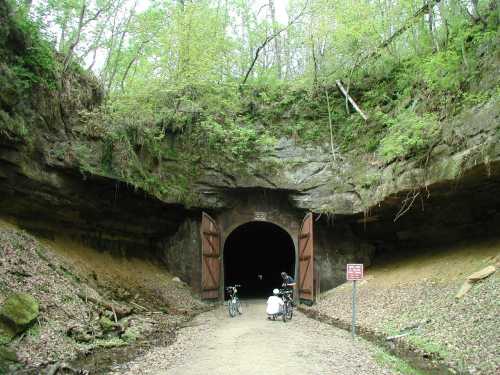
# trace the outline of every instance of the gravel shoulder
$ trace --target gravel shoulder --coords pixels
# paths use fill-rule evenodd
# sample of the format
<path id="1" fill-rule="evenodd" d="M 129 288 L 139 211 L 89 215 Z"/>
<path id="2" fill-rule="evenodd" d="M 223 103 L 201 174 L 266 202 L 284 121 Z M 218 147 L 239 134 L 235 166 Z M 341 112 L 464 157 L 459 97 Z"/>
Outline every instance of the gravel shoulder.
<path id="1" fill-rule="evenodd" d="M 138 357 L 133 362 L 115 367 L 114 374 L 169 374 L 173 375 L 208 374 L 304 374 L 393 374 L 391 370 L 378 363 L 375 358 L 378 350 L 369 343 L 361 339 L 352 340 L 348 332 L 333 327 L 308 318 L 297 311 L 291 322 L 271 321 L 266 319 L 264 300 L 244 301 L 244 314 L 230 319 L 224 306 L 197 316 L 188 327 L 180 330 L 176 342 L 170 346 L 153 348 L 142 357 Z"/>

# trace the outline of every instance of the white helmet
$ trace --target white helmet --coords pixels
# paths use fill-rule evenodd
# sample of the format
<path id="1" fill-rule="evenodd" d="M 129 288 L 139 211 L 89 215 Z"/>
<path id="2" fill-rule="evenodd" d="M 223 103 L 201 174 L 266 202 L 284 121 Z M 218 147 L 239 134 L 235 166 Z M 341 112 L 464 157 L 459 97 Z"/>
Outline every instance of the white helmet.
<path id="1" fill-rule="evenodd" d="M 273 288 L 273 294 L 277 295 L 278 293 L 279 295 L 279 289 L 275 288 L 274 290 Z"/>

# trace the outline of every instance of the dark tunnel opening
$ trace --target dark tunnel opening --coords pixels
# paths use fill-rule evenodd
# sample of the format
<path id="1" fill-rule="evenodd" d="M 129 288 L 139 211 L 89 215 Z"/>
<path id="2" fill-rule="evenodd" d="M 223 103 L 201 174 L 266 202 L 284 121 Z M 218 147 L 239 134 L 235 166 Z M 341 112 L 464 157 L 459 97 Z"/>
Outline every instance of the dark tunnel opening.
<path id="1" fill-rule="evenodd" d="M 293 240 L 285 230 L 274 224 L 266 222 L 250 222 L 235 229 L 226 239 L 224 247 L 224 286 L 238 284 L 243 285 L 238 291 L 240 298 L 255 298 L 266 297 L 272 294 L 272 289 L 281 287 L 281 272 L 285 272 L 294 277 L 295 263 L 295 250 Z"/>

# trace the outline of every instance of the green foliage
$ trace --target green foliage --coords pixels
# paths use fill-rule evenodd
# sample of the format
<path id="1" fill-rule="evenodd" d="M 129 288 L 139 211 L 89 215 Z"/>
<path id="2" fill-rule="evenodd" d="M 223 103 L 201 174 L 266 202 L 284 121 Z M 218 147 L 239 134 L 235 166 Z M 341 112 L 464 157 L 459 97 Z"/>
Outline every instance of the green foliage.
<path id="1" fill-rule="evenodd" d="M 36 86 L 41 86 L 50 89 L 55 89 L 56 65 L 52 48 L 46 40 L 41 36 L 38 25 L 31 21 L 22 7 L 13 11 L 8 4 L 3 3 L 0 9 L 0 57 L 0 136 L 14 141 L 29 140 L 30 130 L 28 115 L 29 111 L 26 107 L 27 97 L 32 94 L 32 89 Z"/>
<path id="2" fill-rule="evenodd" d="M 409 342 L 417 347 L 417 348 L 422 349 L 426 352 L 430 354 L 436 355 L 442 358 L 446 359 L 449 355 L 449 351 L 442 345 L 432 341 L 424 337 L 417 335 L 413 335 L 408 337 Z"/>
<path id="3" fill-rule="evenodd" d="M 407 375 L 423 375 L 424 373 L 414 368 L 409 364 L 401 359 L 381 349 L 376 352 L 375 356 L 375 360 L 380 364 L 384 366 L 388 366 L 400 374 Z"/>
<path id="4" fill-rule="evenodd" d="M 117 347 L 126 346 L 127 344 L 126 342 L 121 339 L 117 337 L 111 337 L 113 338 L 105 339 L 97 339 L 92 343 L 91 347 L 107 349 Z"/>
<path id="5" fill-rule="evenodd" d="M 416 113 L 410 110 L 405 110 L 397 115 L 396 118 L 387 118 L 388 132 L 382 140 L 379 152 L 383 159 L 388 162 L 396 158 L 403 158 L 411 154 L 417 153 L 429 147 L 435 141 L 436 137 L 439 133 L 439 126 L 434 115 L 430 114 L 417 115 Z"/>
<path id="6" fill-rule="evenodd" d="M 462 63 L 462 59 L 458 52 L 454 50 L 446 50 L 429 56 L 423 62 L 422 66 L 423 80 L 432 91 L 439 92 L 448 92 L 446 91 L 457 92 L 459 89 L 464 77 Z"/>
<path id="7" fill-rule="evenodd" d="M 247 125 L 240 125 L 232 121 L 225 122 L 224 125 L 218 122 L 211 116 L 200 122 L 199 127 L 197 127 L 197 141 L 200 146 L 205 146 L 209 149 L 223 153 L 234 162 L 242 163 L 262 153 L 264 153 L 274 145 L 275 141 L 268 133 L 259 134 L 257 130 L 249 124 Z"/>
<path id="8" fill-rule="evenodd" d="M 56 89 L 56 73 L 57 65 L 52 47 L 49 43 L 41 34 L 39 25 L 30 19 L 21 6 L 14 14 L 13 26 L 19 30 L 17 50 L 13 60 L 11 68 L 17 78 L 22 84 L 25 90 L 29 89 L 34 85 L 43 85 L 51 89 Z"/>
<path id="9" fill-rule="evenodd" d="M 15 140 L 25 138 L 28 134 L 28 128 L 25 121 L 24 117 L 17 115 L 13 115 L 11 116 L 6 112 L 0 109 L 0 136 Z"/>
<path id="10" fill-rule="evenodd" d="M 137 327 L 128 327 L 125 332 L 121 335 L 121 339 L 128 343 L 132 343 L 136 341 L 141 335 L 141 330 Z"/>

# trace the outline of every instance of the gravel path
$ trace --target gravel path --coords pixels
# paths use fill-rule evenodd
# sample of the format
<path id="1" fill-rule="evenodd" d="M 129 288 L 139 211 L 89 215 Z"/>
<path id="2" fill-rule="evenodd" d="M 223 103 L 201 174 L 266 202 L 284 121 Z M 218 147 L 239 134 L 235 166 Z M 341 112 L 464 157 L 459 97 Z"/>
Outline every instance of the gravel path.
<path id="1" fill-rule="evenodd" d="M 382 367 L 372 358 L 377 349 L 359 338 L 354 343 L 349 333 L 308 318 L 296 311 L 292 322 L 272 321 L 266 319 L 265 310 L 265 300 L 243 302 L 244 314 L 233 318 L 229 317 L 224 307 L 200 315 L 193 320 L 190 326 L 180 330 L 176 342 L 169 347 L 156 347 L 132 362 L 114 369 L 116 374 L 160 374 L 183 375 L 215 374 L 219 375 L 232 374 L 285 374 L 289 375 L 352 374 L 394 374 L 391 370 Z"/>

